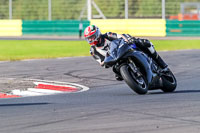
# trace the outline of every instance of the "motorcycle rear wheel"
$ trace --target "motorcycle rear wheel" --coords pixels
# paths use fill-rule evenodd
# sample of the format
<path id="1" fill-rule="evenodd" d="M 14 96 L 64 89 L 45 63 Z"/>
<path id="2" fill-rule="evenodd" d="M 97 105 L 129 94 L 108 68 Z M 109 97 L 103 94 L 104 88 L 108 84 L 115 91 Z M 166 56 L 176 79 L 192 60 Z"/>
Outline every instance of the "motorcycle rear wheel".
<path id="1" fill-rule="evenodd" d="M 124 80 L 132 90 L 139 94 L 146 94 L 148 90 L 148 87 L 147 82 L 145 78 L 141 73 L 141 76 L 139 77 L 137 77 L 137 74 L 133 72 L 131 68 L 127 65 L 124 65 L 120 67 L 120 72 Z"/>
<path id="2" fill-rule="evenodd" d="M 171 71 L 170 69 L 169 72 L 165 74 L 162 76 L 161 76 L 163 83 L 163 87 L 160 89 L 164 92 L 172 92 L 176 89 L 177 83 L 176 79 L 172 72 Z"/>

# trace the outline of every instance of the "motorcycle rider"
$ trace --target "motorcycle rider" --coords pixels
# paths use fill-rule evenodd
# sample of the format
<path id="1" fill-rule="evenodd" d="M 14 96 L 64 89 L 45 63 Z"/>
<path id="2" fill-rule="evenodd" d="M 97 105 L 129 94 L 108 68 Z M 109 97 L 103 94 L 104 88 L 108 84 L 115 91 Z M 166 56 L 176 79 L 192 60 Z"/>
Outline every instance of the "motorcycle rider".
<path id="1" fill-rule="evenodd" d="M 87 26 L 84 32 L 84 36 L 87 42 L 91 45 L 90 52 L 94 59 L 100 63 L 100 65 L 106 67 L 104 64 L 104 60 L 109 49 L 109 45 L 111 42 L 112 41 L 116 39 L 123 39 L 129 44 L 136 44 L 137 47 L 152 58 L 163 70 L 164 72 L 168 70 L 168 66 L 162 59 L 158 54 L 154 48 L 153 44 L 148 40 L 146 39 L 142 39 L 133 37 L 128 34 L 119 34 L 110 32 L 104 33 L 106 34 L 101 34 L 100 30 L 97 26 L 93 25 Z M 117 80 L 123 80 L 121 76 L 113 67 L 113 71 L 117 74 L 115 76 Z"/>

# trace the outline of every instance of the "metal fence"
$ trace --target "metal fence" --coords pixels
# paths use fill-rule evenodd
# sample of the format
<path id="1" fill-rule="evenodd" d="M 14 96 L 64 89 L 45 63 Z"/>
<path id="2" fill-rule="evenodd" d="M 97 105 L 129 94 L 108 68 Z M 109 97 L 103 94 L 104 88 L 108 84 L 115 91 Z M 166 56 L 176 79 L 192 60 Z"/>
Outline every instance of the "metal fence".
<path id="1" fill-rule="evenodd" d="M 128 19 L 133 18 L 161 18 L 165 19 L 172 18 L 171 16 L 175 16 L 181 13 L 183 14 L 181 5 L 186 2 L 189 3 L 195 2 L 200 2 L 200 0 L 0 0 L 0 19 L 11 19 L 34 20 L 55 20 L 78 19 L 87 19 L 89 20 L 95 18 L 101 19 L 120 18 L 124 18 Z M 195 14 L 200 15 L 200 6 L 188 6 L 184 11 L 189 12 L 189 14 Z M 196 5 L 195 3 L 191 5 Z M 184 4 L 189 5 L 191 4 Z"/>

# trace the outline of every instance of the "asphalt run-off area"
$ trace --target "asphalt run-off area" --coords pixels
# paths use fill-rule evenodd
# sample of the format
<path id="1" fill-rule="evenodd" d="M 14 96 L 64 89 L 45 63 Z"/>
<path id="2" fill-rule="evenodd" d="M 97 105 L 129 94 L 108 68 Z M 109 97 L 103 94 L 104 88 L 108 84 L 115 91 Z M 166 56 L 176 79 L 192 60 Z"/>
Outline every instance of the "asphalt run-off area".
<path id="1" fill-rule="evenodd" d="M 130 133 L 134 132 L 147 133 L 160 133 L 177 132 L 186 133 L 190 132 L 195 133 L 199 133 L 200 115 L 200 83 L 200 50 L 184 50 L 182 51 L 175 51 L 159 52 L 163 59 L 166 61 L 176 77 L 178 84 L 177 89 L 172 93 L 164 93 L 160 90 L 149 91 L 147 95 L 139 95 L 134 92 L 122 81 L 116 81 L 112 69 L 104 69 L 91 57 L 77 57 L 69 58 L 49 59 L 31 60 L 8 62 L 0 62 L 0 76 L 1 92 L 9 95 L 11 94 L 22 97 L 10 98 L 0 98 L 0 117 L 2 122 L 0 125 L 0 132 L 5 133 L 14 132 L 18 133 L 37 132 L 44 132 L 53 133 L 58 132 L 63 133 L 67 132 L 74 133 L 100 133 L 98 132 L 111 133 L 123 132 Z M 42 95 L 40 94 L 49 92 L 57 92 L 52 95 Z M 61 93 L 56 91 L 65 91 Z M 21 95 L 26 93 L 26 96 Z"/>

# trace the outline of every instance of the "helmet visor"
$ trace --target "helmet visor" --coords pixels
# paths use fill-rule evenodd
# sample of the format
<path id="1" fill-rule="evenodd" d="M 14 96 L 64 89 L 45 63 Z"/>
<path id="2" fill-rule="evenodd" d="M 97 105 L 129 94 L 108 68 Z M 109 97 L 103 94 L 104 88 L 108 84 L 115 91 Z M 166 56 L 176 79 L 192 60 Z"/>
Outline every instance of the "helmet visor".
<path id="1" fill-rule="evenodd" d="M 93 35 L 86 38 L 86 41 L 91 44 L 92 43 L 95 41 L 96 41 L 97 37 L 96 39 L 96 34 Z"/>

